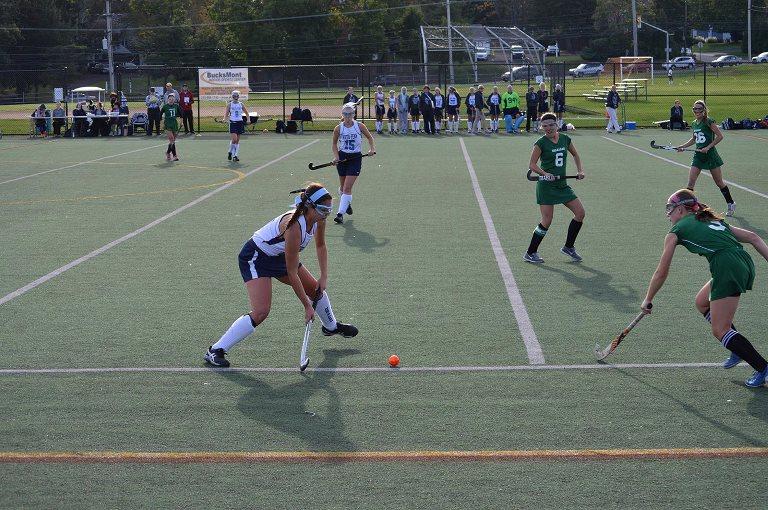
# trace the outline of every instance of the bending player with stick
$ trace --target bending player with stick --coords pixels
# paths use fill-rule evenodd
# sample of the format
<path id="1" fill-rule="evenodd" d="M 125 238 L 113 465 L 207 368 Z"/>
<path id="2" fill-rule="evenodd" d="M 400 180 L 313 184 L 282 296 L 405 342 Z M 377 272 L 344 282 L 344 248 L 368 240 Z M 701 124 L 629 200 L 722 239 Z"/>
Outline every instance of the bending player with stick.
<path id="1" fill-rule="evenodd" d="M 696 295 L 695 302 L 697 309 L 711 325 L 713 336 L 732 353 L 723 364 L 723 368 L 731 368 L 743 360 L 755 369 L 754 374 L 744 383 L 749 387 L 763 387 L 768 371 L 768 364 L 752 345 L 733 325 L 733 320 L 738 307 L 741 294 L 752 289 L 755 272 L 754 264 L 750 256 L 743 248 L 741 243 L 750 243 L 768 262 L 768 245 L 754 232 L 728 225 L 723 218 L 706 205 L 699 202 L 693 192 L 683 188 L 670 196 L 666 205 L 666 213 L 673 226 L 665 238 L 663 251 L 658 266 L 651 279 L 647 293 L 640 308 L 646 313 L 651 313 L 651 303 L 667 278 L 676 247 L 681 244 L 690 252 L 707 258 L 712 277 Z"/>
<path id="2" fill-rule="evenodd" d="M 536 190 L 536 197 L 541 213 L 541 221 L 534 231 L 529 247 L 523 258 L 526 262 L 537 264 L 544 262 L 537 251 L 551 224 L 554 212 L 554 205 L 563 204 L 575 215 L 570 223 L 565 244 L 560 250 L 574 261 L 579 262 L 583 259 L 576 251 L 574 245 L 585 216 L 584 207 L 565 179 L 566 169 L 567 153 L 571 153 L 577 166 L 577 180 L 585 177 L 580 158 L 568 134 L 558 132 L 556 115 L 552 113 L 545 113 L 541 118 L 541 126 L 545 133 L 534 145 L 528 169 L 546 179 L 537 181 Z"/>
<path id="3" fill-rule="evenodd" d="M 272 299 L 272 278 L 291 286 L 304 308 L 304 323 L 309 324 L 316 312 L 323 324 L 322 333 L 327 336 L 338 334 L 348 338 L 358 335 L 357 327 L 336 321 L 326 290 L 328 278 L 328 255 L 325 240 L 326 217 L 332 212 L 332 195 L 319 183 L 310 183 L 304 188 L 291 193 L 298 193 L 294 210 L 281 214 L 256 231 L 244 245 L 239 255 L 239 268 L 246 287 L 251 309 L 249 313 L 238 318 L 217 342 L 206 351 L 204 358 L 207 363 L 219 367 L 228 367 L 230 363 L 225 356 L 231 348 L 254 332 L 257 326 L 266 319 L 270 311 Z M 317 279 L 299 262 L 299 253 L 314 239 L 321 276 Z"/>
<path id="4" fill-rule="evenodd" d="M 362 165 L 362 137 L 365 136 L 368 141 L 369 147 L 368 156 L 373 156 L 376 152 L 374 139 L 366 126 L 361 122 L 354 120 L 354 103 L 346 103 L 342 108 L 342 122 L 333 130 L 332 149 L 334 157 L 333 163 L 337 165 L 337 171 L 339 176 L 341 196 L 338 211 L 334 219 L 334 223 L 343 224 L 343 214 L 352 214 L 352 188 L 361 171 Z"/>

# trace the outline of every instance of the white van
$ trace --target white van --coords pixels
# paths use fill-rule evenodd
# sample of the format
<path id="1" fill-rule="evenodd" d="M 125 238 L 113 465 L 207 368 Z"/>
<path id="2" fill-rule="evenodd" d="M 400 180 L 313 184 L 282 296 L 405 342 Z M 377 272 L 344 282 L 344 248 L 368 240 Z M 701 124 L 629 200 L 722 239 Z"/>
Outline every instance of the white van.
<path id="1" fill-rule="evenodd" d="M 517 45 L 513 45 L 510 47 L 510 51 L 512 59 L 513 60 L 524 60 L 525 58 L 525 53 L 522 47 L 522 46 Z"/>

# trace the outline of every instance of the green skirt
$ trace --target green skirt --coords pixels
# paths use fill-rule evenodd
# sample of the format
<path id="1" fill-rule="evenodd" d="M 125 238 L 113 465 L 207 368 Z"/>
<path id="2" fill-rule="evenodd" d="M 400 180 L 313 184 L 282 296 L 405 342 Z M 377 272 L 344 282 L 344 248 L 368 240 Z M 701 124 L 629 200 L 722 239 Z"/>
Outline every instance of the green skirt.
<path id="1" fill-rule="evenodd" d="M 741 294 L 752 289 L 755 275 L 755 269 L 753 261 L 749 254 L 744 249 L 730 249 L 721 251 L 714 255 L 710 261 L 710 272 L 712 276 L 709 300 L 712 301 Z"/>
<path id="2" fill-rule="evenodd" d="M 542 205 L 549 205 L 564 204 L 576 199 L 577 197 L 572 188 L 564 183 L 552 183 L 538 180 L 536 190 L 536 196 L 537 204 Z"/>
<path id="3" fill-rule="evenodd" d="M 723 165 L 723 161 L 719 155 L 717 149 L 713 147 L 706 154 L 698 152 L 694 153 L 691 166 L 704 170 L 709 170 L 717 168 Z"/>

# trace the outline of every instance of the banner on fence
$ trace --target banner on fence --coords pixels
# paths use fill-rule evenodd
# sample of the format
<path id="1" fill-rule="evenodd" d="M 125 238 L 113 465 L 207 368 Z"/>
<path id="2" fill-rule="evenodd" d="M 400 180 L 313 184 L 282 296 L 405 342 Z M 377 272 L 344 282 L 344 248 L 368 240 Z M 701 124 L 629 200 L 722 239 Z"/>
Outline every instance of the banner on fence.
<path id="1" fill-rule="evenodd" d="M 225 100 L 229 99 L 233 90 L 240 90 L 240 100 L 247 100 L 249 87 L 248 82 L 248 68 L 206 69 L 199 68 L 199 98 L 203 100 Z"/>

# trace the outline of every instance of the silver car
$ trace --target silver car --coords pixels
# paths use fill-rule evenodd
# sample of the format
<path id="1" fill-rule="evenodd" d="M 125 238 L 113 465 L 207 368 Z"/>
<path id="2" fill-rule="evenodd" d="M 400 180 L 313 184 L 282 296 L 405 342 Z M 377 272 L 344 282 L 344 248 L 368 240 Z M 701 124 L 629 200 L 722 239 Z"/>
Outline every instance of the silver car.
<path id="1" fill-rule="evenodd" d="M 736 56 L 730 55 L 724 55 L 719 57 L 718 57 L 712 61 L 711 65 L 714 67 L 719 67 L 739 65 L 742 63 L 742 59 Z"/>
<path id="2" fill-rule="evenodd" d="M 604 68 L 603 64 L 595 63 L 581 63 L 577 67 L 569 69 L 569 73 L 576 77 L 589 76 L 594 76 L 598 75 L 603 72 Z"/>
<path id="3" fill-rule="evenodd" d="M 754 63 L 768 63 L 768 52 L 763 52 L 758 55 L 754 57 L 750 60 Z"/>

